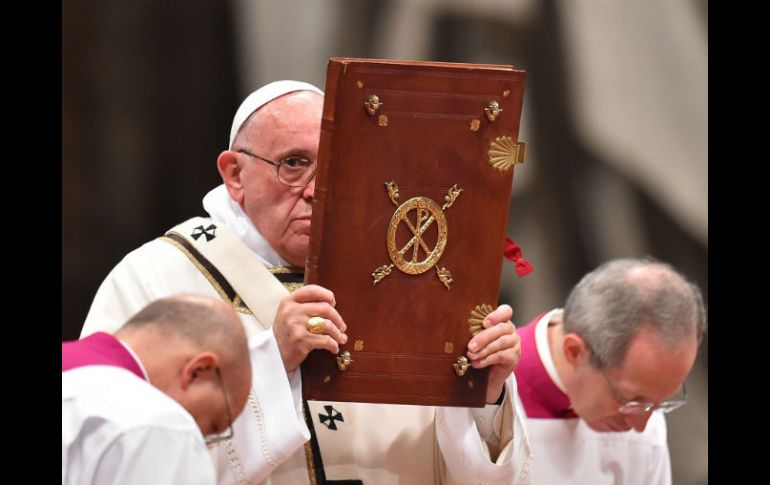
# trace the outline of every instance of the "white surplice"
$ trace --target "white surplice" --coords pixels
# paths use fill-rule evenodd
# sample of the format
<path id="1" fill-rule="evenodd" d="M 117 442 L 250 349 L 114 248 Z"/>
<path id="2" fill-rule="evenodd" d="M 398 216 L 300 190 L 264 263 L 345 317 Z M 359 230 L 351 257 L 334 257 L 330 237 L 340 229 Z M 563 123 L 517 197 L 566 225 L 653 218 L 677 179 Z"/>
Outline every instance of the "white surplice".
<path id="1" fill-rule="evenodd" d="M 165 394 L 126 369 L 105 365 L 92 365 L 62 372 L 62 485 L 98 485 L 110 483 L 132 485 L 158 484 L 163 485 L 211 485 L 216 483 L 215 471 L 201 433 L 193 418 L 182 406 Z"/>

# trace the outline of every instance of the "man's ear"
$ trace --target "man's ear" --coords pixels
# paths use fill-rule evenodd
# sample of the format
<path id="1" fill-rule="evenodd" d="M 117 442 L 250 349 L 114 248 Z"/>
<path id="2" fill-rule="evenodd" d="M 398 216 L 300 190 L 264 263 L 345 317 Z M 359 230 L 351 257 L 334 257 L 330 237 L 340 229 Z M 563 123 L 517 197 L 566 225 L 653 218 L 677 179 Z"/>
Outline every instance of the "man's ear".
<path id="1" fill-rule="evenodd" d="M 208 373 L 214 374 L 214 370 L 219 366 L 219 359 L 215 354 L 209 351 L 205 351 L 198 354 L 191 358 L 185 365 L 182 370 L 181 377 L 181 390 L 187 390 L 191 383 L 197 379 L 205 377 L 203 374 Z"/>
<path id="2" fill-rule="evenodd" d="M 244 193 L 241 175 L 242 166 L 239 162 L 237 152 L 230 150 L 226 150 L 219 154 L 217 161 L 217 167 L 221 177 L 231 197 L 239 204 L 243 204 Z"/>
<path id="3" fill-rule="evenodd" d="M 587 361 L 589 350 L 587 345 L 581 337 L 573 333 L 567 333 L 563 339 L 562 346 L 565 360 L 574 368 L 582 361 Z"/>

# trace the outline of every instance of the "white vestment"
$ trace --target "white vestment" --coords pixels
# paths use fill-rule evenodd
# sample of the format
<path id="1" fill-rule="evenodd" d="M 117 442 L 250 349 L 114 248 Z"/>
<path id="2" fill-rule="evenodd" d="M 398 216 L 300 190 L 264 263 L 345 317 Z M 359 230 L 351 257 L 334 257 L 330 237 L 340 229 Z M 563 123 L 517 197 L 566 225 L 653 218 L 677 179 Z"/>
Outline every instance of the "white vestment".
<path id="1" fill-rule="evenodd" d="M 522 413 L 513 375 L 506 381 L 506 396 L 503 405 L 479 409 L 309 401 L 314 430 L 319 438 L 326 476 L 328 480 L 361 479 L 365 485 L 486 484 L 529 484 L 529 468 L 532 457 L 522 419 Z M 237 289 L 252 312 L 239 313 L 250 338 L 253 377 L 253 387 L 245 410 L 234 422 L 234 439 L 215 449 L 219 484 L 241 483 L 298 484 L 309 482 L 305 442 L 310 436 L 302 414 L 301 382 L 299 369 L 287 377 L 271 327 L 277 304 L 276 296 L 289 294 L 275 278 L 262 278 L 263 264 L 277 264 L 275 252 L 264 250 L 266 243 L 237 205 L 229 200 L 224 187 L 220 186 L 204 198 L 204 205 L 214 220 L 195 219 L 180 225 L 188 237 L 197 233 L 196 247 L 205 248 L 208 241 L 200 232 L 215 224 L 209 232 L 218 242 L 231 241 L 229 254 L 239 253 L 237 264 L 215 265 L 236 288 L 239 277 L 234 274 L 245 268 L 259 268 L 252 277 L 259 280 L 259 288 Z M 113 332 L 132 315 L 152 300 L 181 292 L 189 292 L 222 297 L 223 291 L 178 247 L 161 238 L 147 243 L 127 255 L 111 272 L 98 290 L 83 329 L 82 337 L 97 331 Z M 220 204 L 213 208 L 206 202 L 217 196 Z M 329 427 L 330 421 L 335 423 L 336 430 Z M 341 415 L 342 421 L 329 417 Z"/>
<path id="2" fill-rule="evenodd" d="M 656 412 L 651 417 L 645 430 L 641 433 L 632 430 L 624 432 L 598 432 L 591 429 L 580 419 L 528 419 L 527 425 L 534 457 L 532 476 L 534 484 L 553 485 L 671 485 L 670 459 L 666 439 L 666 430 L 664 416 Z"/>
<path id="3" fill-rule="evenodd" d="M 202 435 L 194 419 L 181 405 L 159 390 L 126 369 L 114 366 L 94 365 L 76 368 L 62 373 L 62 485 L 116 484 L 137 485 L 155 484 L 180 485 L 211 485 L 216 483 L 215 471 Z"/>
<path id="4" fill-rule="evenodd" d="M 599 432 L 592 429 L 580 418 L 527 418 L 527 428 L 534 457 L 532 476 L 533 483 L 547 485 L 671 485 L 671 470 L 664 414 L 653 412 L 644 431 L 640 433 L 634 430 L 622 432 Z M 523 386 L 530 385 L 526 374 L 522 374 L 525 368 L 530 372 L 536 372 L 535 368 L 524 365 L 524 359 L 542 362 L 542 367 L 538 370 L 553 388 L 537 388 L 539 399 L 563 390 L 557 376 L 548 344 L 547 329 L 549 321 L 555 311 L 551 311 L 532 323 L 535 329 L 523 327 L 519 332 L 522 339 L 522 361 L 516 371 Z M 523 355 L 531 349 L 533 340 L 536 351 Z M 529 405 L 527 396 L 523 394 L 526 409 Z M 537 336 L 533 339 L 532 329 Z"/>

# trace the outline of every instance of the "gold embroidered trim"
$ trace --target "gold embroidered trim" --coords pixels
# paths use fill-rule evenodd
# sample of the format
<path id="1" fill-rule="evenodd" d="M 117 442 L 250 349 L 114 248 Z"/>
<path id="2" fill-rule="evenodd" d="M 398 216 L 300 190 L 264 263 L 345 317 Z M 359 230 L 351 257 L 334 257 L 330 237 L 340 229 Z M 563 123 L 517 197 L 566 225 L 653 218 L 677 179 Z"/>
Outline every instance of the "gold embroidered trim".
<path id="1" fill-rule="evenodd" d="M 304 448 L 308 472 L 310 483 L 310 485 L 317 485 L 317 480 L 313 454 L 311 443 L 311 440 L 309 440 L 304 444 Z M 306 418 L 305 410 L 303 405 L 302 412 L 303 418 L 307 419 Z M 309 404 L 308 407 L 309 410 Z"/>
<path id="2" fill-rule="evenodd" d="M 242 300 L 239 294 L 236 293 L 232 303 L 233 306 L 236 311 L 249 315 L 253 313 L 251 311 Z"/>
<path id="3" fill-rule="evenodd" d="M 251 310 L 244 306 L 239 295 L 236 294 L 234 300 L 230 300 L 223 288 L 203 265 L 185 247 L 175 240 L 165 236 L 157 238 L 173 245 L 183 252 L 215 289 L 222 299 L 230 303 L 237 312 L 249 315 L 252 315 Z M 174 231 L 173 233 L 183 237 Z"/>
<path id="4" fill-rule="evenodd" d="M 281 266 L 273 266 L 267 270 L 273 274 L 300 274 L 304 273 L 304 268 L 289 267 Z"/>
<path id="5" fill-rule="evenodd" d="M 294 292 L 305 285 L 302 283 L 282 283 L 285 288 L 290 292 Z"/>
<path id="6" fill-rule="evenodd" d="M 310 440 L 304 444 L 304 448 L 305 452 L 309 478 L 311 485 L 317 485 L 316 473 L 314 465 L 312 449 L 310 442 Z"/>
<path id="7" fill-rule="evenodd" d="M 267 269 L 272 275 L 284 274 L 304 274 L 304 268 L 292 267 L 279 266 L 275 266 Z M 304 286 L 304 283 L 298 282 L 281 282 L 282 285 L 291 293 Z"/>

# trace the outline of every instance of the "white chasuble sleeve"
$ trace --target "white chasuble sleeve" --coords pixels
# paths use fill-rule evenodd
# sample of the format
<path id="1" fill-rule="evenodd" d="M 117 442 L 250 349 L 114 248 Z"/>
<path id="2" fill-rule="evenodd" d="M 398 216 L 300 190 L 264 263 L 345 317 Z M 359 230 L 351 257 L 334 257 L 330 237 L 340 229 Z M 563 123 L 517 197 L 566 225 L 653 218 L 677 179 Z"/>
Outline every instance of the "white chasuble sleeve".
<path id="1" fill-rule="evenodd" d="M 244 412 L 233 422 L 234 438 L 211 449 L 216 457 L 218 473 L 218 484 L 257 483 L 267 479 L 275 469 L 311 438 L 302 413 L 301 374 L 298 370 L 287 376 L 272 329 L 255 333 L 249 339 L 252 367 L 252 387 Z"/>
<path id="2" fill-rule="evenodd" d="M 506 397 L 492 424 L 498 426 L 493 432 L 495 444 L 501 450 L 494 460 L 490 453 L 490 445 L 483 440 L 475 419 L 477 415 L 471 408 L 455 407 L 436 407 L 436 435 L 443 461 L 446 475 L 442 483 L 448 484 L 509 485 L 523 485 L 531 483 L 530 474 L 532 455 L 524 423 L 524 414 L 517 395 L 515 379 L 513 373 L 506 381 Z"/>

